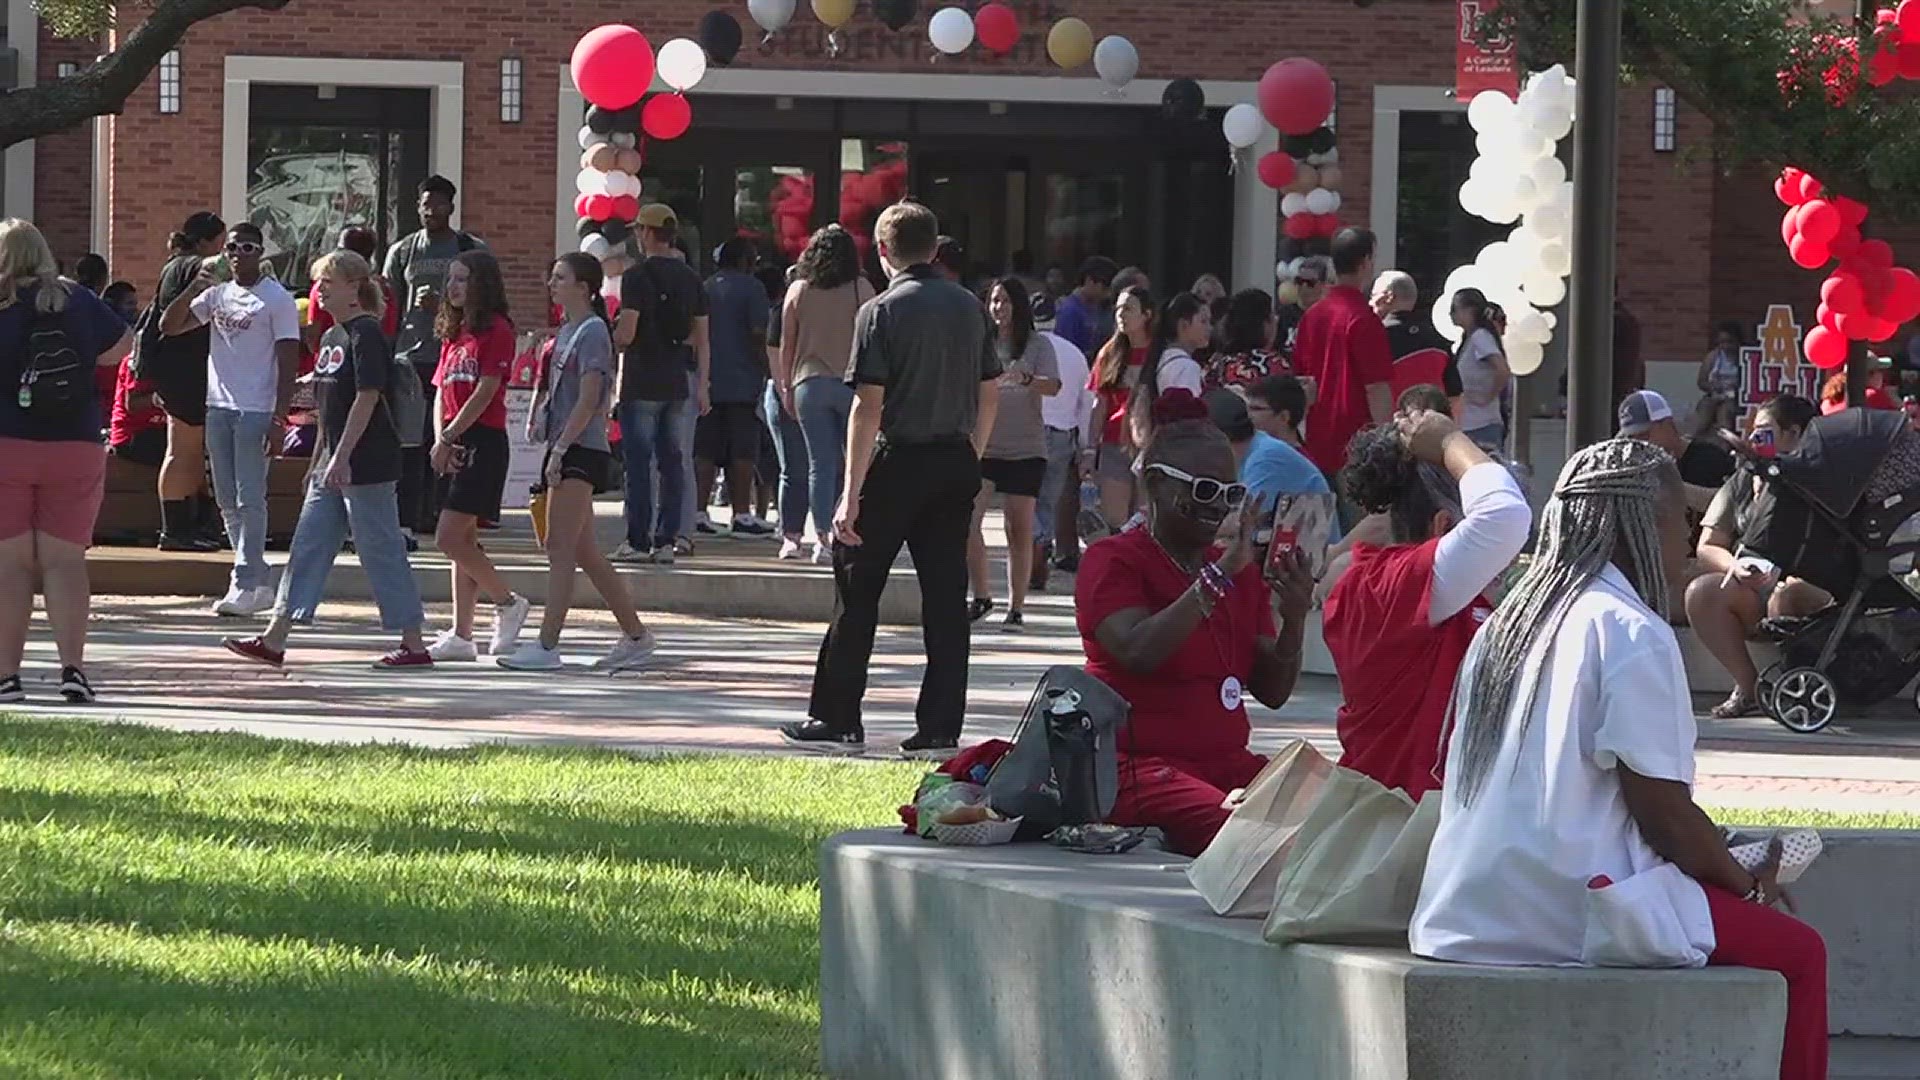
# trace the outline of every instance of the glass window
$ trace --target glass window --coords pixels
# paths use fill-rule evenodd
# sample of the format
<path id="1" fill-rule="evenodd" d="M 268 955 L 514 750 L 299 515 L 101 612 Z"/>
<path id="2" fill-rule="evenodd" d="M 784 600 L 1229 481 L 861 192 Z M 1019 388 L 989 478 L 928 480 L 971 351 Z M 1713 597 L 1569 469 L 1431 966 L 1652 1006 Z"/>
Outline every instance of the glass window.
<path id="1" fill-rule="evenodd" d="M 1043 262 L 1048 265 L 1076 267 L 1093 255 L 1115 256 L 1129 245 L 1123 245 L 1120 226 L 1123 214 L 1124 180 L 1111 174 L 1072 174 L 1050 173 L 1045 178 Z"/>
<path id="2" fill-rule="evenodd" d="M 712 253 L 701 228 L 703 177 L 701 169 L 693 166 L 663 168 L 643 167 L 641 203 L 664 203 L 675 211 L 678 229 L 678 238 L 688 256 L 688 264 L 704 271 L 711 269 Z"/>
<path id="3" fill-rule="evenodd" d="M 880 212 L 906 194 L 908 185 L 908 143 L 899 140 L 843 139 L 841 143 L 841 175 L 839 221 L 853 237 L 860 254 L 861 265 L 877 276 L 877 254 L 872 247 L 872 229 Z"/>
<path id="4" fill-rule="evenodd" d="M 1466 212 L 1459 205 L 1458 192 L 1477 153 L 1474 134 L 1463 112 L 1406 112 L 1401 113 L 1396 244 L 1392 265 L 1412 275 L 1422 300 L 1416 312 L 1425 316 L 1453 267 L 1471 262 L 1485 244 L 1504 237 L 1509 227 L 1493 224 Z"/>
<path id="5" fill-rule="evenodd" d="M 796 165 L 741 166 L 733 169 L 733 214 L 735 235 L 753 240 L 762 251 L 772 253 L 787 262 L 797 259 L 809 239 L 814 215 L 815 179 L 812 170 Z"/>
<path id="6" fill-rule="evenodd" d="M 256 129 L 250 134 L 247 218 L 262 228 L 271 265 L 283 283 L 304 288 L 309 282 L 309 267 L 318 256 L 332 249 L 342 229 L 360 225 L 380 232 L 381 179 L 385 157 L 379 134 L 310 128 L 270 126 Z"/>

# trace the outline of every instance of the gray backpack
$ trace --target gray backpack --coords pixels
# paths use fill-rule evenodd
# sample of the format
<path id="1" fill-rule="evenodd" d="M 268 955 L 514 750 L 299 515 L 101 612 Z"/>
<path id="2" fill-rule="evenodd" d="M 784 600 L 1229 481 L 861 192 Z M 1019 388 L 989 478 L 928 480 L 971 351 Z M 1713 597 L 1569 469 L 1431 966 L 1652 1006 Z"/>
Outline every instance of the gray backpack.
<path id="1" fill-rule="evenodd" d="M 1079 825 L 1105 821 L 1118 795 L 1117 734 L 1128 718 L 1129 704 L 1117 692 L 1079 667 L 1063 666 L 1049 668 L 1038 685 L 1014 737 L 1014 746 L 997 764 L 986 782 L 988 801 L 994 810 L 1010 818 L 1023 817 L 1020 838 L 1039 837 L 1062 825 Z"/>

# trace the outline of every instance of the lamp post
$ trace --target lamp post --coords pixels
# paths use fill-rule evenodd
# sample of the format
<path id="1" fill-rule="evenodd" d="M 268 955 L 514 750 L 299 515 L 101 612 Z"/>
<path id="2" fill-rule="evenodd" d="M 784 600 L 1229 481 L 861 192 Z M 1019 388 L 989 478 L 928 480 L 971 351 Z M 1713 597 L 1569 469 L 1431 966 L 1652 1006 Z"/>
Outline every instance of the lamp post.
<path id="1" fill-rule="evenodd" d="M 1573 284 L 1570 316 L 1567 448 L 1569 455 L 1586 445 L 1609 438 L 1613 430 L 1613 322 L 1617 172 L 1617 92 L 1621 43 L 1621 0 L 1577 0 L 1576 116 L 1573 168 L 1574 197 Z"/>

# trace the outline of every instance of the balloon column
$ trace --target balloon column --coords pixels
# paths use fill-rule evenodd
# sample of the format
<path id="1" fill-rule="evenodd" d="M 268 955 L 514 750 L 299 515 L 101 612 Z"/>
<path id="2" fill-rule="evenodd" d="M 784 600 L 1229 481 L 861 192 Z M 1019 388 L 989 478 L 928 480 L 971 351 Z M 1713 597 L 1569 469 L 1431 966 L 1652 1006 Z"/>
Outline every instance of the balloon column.
<path id="1" fill-rule="evenodd" d="M 592 29 L 577 42 L 570 60 L 574 83 L 591 106 L 577 138 L 582 149 L 575 207 L 581 251 L 603 260 L 619 258 L 639 211 L 642 186 L 639 175 L 644 161 L 641 133 L 656 139 L 673 139 L 684 133 L 691 123 L 691 108 L 683 93 L 702 80 L 709 56 L 699 43 L 683 38 L 667 42 L 656 57 L 644 34 L 630 26 L 611 24 Z M 725 38 L 725 27 L 710 15 L 702 24 L 702 37 Z M 656 72 L 674 92 L 645 97 Z"/>
<path id="2" fill-rule="evenodd" d="M 1484 91 L 1471 101 L 1468 112 L 1479 153 L 1458 196 L 1464 210 L 1497 224 L 1521 223 L 1504 239 L 1485 246 L 1471 265 L 1459 267 L 1450 275 L 1433 308 L 1433 324 L 1442 335 L 1457 343 L 1464 333 L 1451 319 L 1452 297 L 1461 288 L 1476 288 L 1506 310 L 1508 322 L 1503 344 L 1511 371 L 1524 376 L 1538 369 L 1557 321 L 1550 310 L 1566 297 L 1566 278 L 1571 270 L 1573 188 L 1556 153 L 1557 143 L 1571 131 L 1574 118 L 1574 83 L 1560 64 L 1530 76 L 1517 102 L 1500 91 Z"/>
<path id="3" fill-rule="evenodd" d="M 1813 175 L 1789 166 L 1775 182 L 1776 195 L 1788 206 L 1782 222 L 1782 236 L 1795 263 L 1812 270 L 1837 260 L 1839 266 L 1823 281 L 1816 325 L 1809 330 L 1804 342 L 1805 355 L 1819 368 L 1830 369 L 1845 365 L 1851 341 L 1885 342 L 1893 337 L 1901 325 L 1920 316 L 1920 276 L 1908 268 L 1895 266 L 1893 249 L 1883 240 L 1862 238 L 1861 227 L 1870 212 L 1864 203 L 1828 191 Z"/>
<path id="4" fill-rule="evenodd" d="M 1334 133 L 1326 125 L 1334 106 L 1334 83 L 1324 67 L 1311 59 L 1297 57 L 1280 60 L 1268 68 L 1258 84 L 1258 107 L 1242 103 L 1229 109 L 1222 123 L 1223 134 L 1237 156 L 1257 143 L 1267 124 L 1285 135 L 1283 148 L 1261 156 L 1256 165 L 1258 177 L 1264 185 L 1284 193 L 1280 204 L 1290 251 L 1280 276 L 1290 278 L 1308 242 L 1330 239 L 1342 227 L 1337 213 L 1341 204 Z"/>

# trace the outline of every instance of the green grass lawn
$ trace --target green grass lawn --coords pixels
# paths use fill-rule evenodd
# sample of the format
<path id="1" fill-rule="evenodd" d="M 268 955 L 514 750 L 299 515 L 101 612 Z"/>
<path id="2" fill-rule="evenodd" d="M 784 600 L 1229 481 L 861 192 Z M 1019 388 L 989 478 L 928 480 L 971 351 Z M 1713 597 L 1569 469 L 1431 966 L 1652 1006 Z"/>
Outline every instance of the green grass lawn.
<path id="1" fill-rule="evenodd" d="M 0 1075 L 10 1079 L 347 1077 L 351 1080 L 815 1076 L 817 1054 L 817 844 L 836 830 L 889 824 L 919 771 L 911 766 L 716 757 L 640 759 L 590 751 L 490 749 L 448 753 L 394 748 L 320 746 L 225 735 L 183 735 L 130 727 L 0 719 Z"/>
<path id="2" fill-rule="evenodd" d="M 790 1077 L 817 1075 L 817 846 L 824 837 L 849 827 L 889 825 L 920 771 L 916 766 L 737 757 L 637 758 L 586 750 L 487 749 L 457 752 L 333 746 L 0 717 L 0 1077 L 6 1080 L 287 1079 L 418 1080 Z M 1913 816 L 1733 812 L 1727 821 L 1915 828 Z"/>

